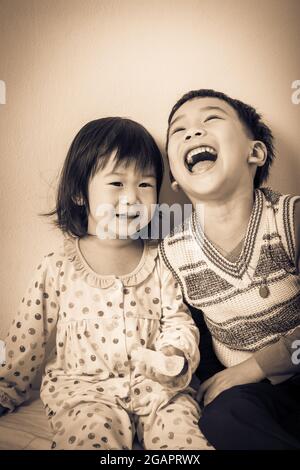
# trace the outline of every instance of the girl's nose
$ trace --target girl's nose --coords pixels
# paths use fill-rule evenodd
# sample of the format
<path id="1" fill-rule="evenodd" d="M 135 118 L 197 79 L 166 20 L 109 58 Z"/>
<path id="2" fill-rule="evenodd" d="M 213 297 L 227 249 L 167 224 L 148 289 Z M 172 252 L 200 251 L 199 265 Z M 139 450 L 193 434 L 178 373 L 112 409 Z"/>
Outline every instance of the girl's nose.
<path id="1" fill-rule="evenodd" d="M 201 137 L 206 134 L 206 133 L 205 129 L 198 127 L 199 128 L 190 129 L 187 131 L 184 137 L 184 140 L 187 141 L 195 137 Z"/>
<path id="2" fill-rule="evenodd" d="M 123 194 L 120 199 L 122 204 L 125 205 L 131 205 L 136 203 L 137 201 L 137 195 L 135 190 L 131 189 L 127 189 Z"/>

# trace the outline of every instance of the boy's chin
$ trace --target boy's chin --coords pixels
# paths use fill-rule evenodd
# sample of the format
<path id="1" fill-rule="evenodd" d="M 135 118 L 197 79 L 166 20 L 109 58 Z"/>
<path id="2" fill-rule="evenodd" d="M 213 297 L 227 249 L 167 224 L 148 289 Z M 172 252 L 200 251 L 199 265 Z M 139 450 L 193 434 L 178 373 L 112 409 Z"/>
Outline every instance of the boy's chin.
<path id="1" fill-rule="evenodd" d="M 197 201 L 209 200 L 217 195 L 222 193 L 222 185 L 215 182 L 208 181 L 206 185 L 202 182 L 194 180 L 191 184 L 183 186 L 184 185 L 180 186 L 182 190 L 185 194 L 192 202 Z"/>

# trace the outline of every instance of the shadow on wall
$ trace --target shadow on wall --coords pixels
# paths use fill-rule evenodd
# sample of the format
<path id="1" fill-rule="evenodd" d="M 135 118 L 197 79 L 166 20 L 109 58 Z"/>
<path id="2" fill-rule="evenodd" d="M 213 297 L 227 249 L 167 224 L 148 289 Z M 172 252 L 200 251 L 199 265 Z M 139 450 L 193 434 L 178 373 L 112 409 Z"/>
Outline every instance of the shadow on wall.
<path id="1" fill-rule="evenodd" d="M 276 159 L 272 168 L 271 169 L 270 177 L 266 184 L 272 187 L 276 190 L 280 191 L 281 193 L 299 195 L 300 193 L 300 165 L 298 153 L 287 138 L 284 135 L 280 140 L 280 144 L 275 141 L 276 149 Z M 274 130 L 274 134 L 276 137 L 276 130 Z M 272 182 L 276 181 L 276 184 Z"/>
<path id="2" fill-rule="evenodd" d="M 166 171 L 166 173 L 163 184 L 160 197 L 160 201 L 161 203 L 165 203 L 170 205 L 175 204 L 177 203 L 182 205 L 186 204 L 190 204 L 189 200 L 185 195 L 182 190 L 177 191 L 179 192 L 174 192 L 171 187 L 171 183 L 168 175 Z"/>

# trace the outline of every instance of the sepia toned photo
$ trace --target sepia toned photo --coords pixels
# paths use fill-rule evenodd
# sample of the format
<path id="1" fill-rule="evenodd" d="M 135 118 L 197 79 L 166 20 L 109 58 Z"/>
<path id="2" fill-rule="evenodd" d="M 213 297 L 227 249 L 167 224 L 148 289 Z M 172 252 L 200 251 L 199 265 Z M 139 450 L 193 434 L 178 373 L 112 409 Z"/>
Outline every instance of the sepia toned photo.
<path id="1" fill-rule="evenodd" d="M 37 451 L 54 459 L 72 456 L 103 464 L 133 467 L 148 464 L 200 465 L 231 461 L 239 450 L 255 462 L 255 451 L 300 450 L 300 58 L 300 1 L 289 0 L 0 0 L 1 302 L 0 325 L 0 455 L 26 459 Z"/>

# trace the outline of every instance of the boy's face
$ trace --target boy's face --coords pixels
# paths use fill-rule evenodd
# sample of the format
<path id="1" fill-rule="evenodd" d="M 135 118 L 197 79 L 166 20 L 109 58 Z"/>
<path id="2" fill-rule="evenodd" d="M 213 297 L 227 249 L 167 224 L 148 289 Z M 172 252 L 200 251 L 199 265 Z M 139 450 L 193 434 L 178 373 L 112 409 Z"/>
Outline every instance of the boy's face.
<path id="1" fill-rule="evenodd" d="M 230 193 L 235 193 L 240 188 L 253 187 L 254 168 L 248 162 L 248 157 L 251 150 L 253 141 L 233 108 L 226 102 L 217 98 L 205 97 L 207 98 L 196 98 L 183 104 L 173 115 L 169 130 L 169 138 L 168 153 L 171 171 L 175 179 L 183 190 L 193 203 L 213 198 L 227 197 Z"/>

